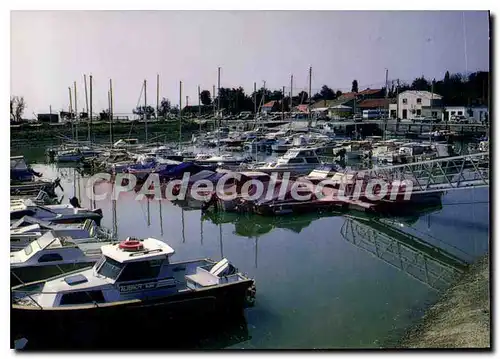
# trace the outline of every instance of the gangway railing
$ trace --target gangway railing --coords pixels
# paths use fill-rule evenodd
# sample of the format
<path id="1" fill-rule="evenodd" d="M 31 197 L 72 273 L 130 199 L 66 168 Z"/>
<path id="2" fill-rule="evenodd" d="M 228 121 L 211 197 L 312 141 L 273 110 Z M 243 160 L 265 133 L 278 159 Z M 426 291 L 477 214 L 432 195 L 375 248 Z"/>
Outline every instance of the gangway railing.
<path id="1" fill-rule="evenodd" d="M 341 235 L 347 241 L 369 253 L 427 286 L 436 290 L 441 290 L 452 284 L 463 272 L 467 265 L 465 261 L 451 254 L 444 250 L 403 231 L 384 225 L 373 220 L 359 220 L 347 216 L 341 228 Z"/>
<path id="2" fill-rule="evenodd" d="M 407 181 L 412 184 L 412 192 L 430 192 L 443 191 L 476 187 L 489 187 L 489 152 L 479 153 L 459 156 L 447 157 L 436 159 L 392 166 L 380 167 L 358 171 L 356 174 L 356 179 L 380 179 L 392 183 L 396 181 Z"/>

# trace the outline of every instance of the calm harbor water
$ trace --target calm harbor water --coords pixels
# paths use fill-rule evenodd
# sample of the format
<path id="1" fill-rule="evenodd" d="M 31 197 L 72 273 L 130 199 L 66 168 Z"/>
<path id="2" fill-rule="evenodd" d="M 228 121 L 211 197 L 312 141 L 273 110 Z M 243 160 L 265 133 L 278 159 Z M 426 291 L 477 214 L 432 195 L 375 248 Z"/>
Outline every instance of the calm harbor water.
<path id="1" fill-rule="evenodd" d="M 450 191 L 443 196 L 441 205 L 422 214 L 400 219 L 385 229 L 358 218 L 359 214 L 352 212 L 353 217 L 321 214 L 294 216 L 270 217 L 230 214 L 202 214 L 200 210 L 185 208 L 167 201 L 152 201 L 148 204 L 145 200 L 136 202 L 132 193 L 120 198 L 116 205 L 118 237 L 155 237 L 168 242 L 176 251 L 175 260 L 209 257 L 216 260 L 226 256 L 240 270 L 255 278 L 257 289 L 256 306 L 245 311 L 245 335 L 241 335 L 241 330 L 226 333 L 226 338 L 217 337 L 215 347 L 270 349 L 275 348 L 373 348 L 393 345 L 407 328 L 423 315 L 423 311 L 438 299 L 440 291 L 446 288 L 460 275 L 465 264 L 488 252 L 489 220 L 488 189 Z M 84 207 L 91 207 L 84 193 L 85 180 L 71 168 L 60 168 L 52 164 L 37 163 L 32 166 L 48 178 L 61 177 L 64 190 L 64 203 L 76 194 Z M 103 225 L 113 229 L 112 205 L 109 199 L 95 203 L 104 211 Z M 43 150 L 33 150 L 25 156 L 30 160 L 43 160 Z"/>

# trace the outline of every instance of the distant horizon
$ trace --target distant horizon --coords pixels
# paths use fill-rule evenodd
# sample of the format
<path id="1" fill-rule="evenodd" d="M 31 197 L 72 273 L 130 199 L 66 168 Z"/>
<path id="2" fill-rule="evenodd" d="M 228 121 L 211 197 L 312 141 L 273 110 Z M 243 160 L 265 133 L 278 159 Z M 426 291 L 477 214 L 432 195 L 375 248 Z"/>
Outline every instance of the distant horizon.
<path id="1" fill-rule="evenodd" d="M 68 87 L 73 88 L 73 81 L 77 81 L 79 113 L 85 106 L 83 74 L 94 75 L 93 112 L 98 113 L 106 108 L 109 79 L 113 80 L 114 114 L 131 114 L 136 104 L 143 105 L 144 98 L 139 99 L 143 80 L 148 79 L 147 96 L 149 105 L 156 107 L 156 74 L 160 74 L 160 98 L 168 98 L 174 106 L 179 104 L 179 81 L 183 82 L 182 108 L 186 105 L 186 94 L 191 105 L 197 105 L 197 87 L 212 92 L 212 85 L 217 86 L 217 67 L 221 66 L 221 87 L 243 87 L 247 95 L 253 93 L 253 81 L 260 89 L 266 79 L 266 89 L 290 91 L 290 74 L 294 75 L 294 94 L 308 90 L 308 69 L 312 67 L 312 96 L 325 84 L 336 91 L 350 92 L 352 80 L 357 79 L 359 90 L 385 87 L 385 68 L 389 69 L 389 84 L 396 79 L 410 84 L 417 77 L 440 80 L 448 70 L 450 74 L 489 71 L 489 12 L 482 11 L 188 11 L 11 11 L 11 95 L 24 96 L 27 106 L 23 117 L 30 118 L 37 113 L 49 113 L 50 104 L 53 112 L 67 111 L 69 107 Z"/>

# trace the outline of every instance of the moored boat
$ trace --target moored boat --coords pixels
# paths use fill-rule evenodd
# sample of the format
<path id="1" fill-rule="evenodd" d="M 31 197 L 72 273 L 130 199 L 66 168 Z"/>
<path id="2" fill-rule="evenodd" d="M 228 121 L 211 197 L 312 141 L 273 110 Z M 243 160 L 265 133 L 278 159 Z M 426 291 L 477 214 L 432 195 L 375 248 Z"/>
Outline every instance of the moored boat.
<path id="1" fill-rule="evenodd" d="M 75 207 L 71 204 L 47 205 L 44 206 L 35 204 L 35 203 L 29 200 L 21 200 L 10 200 L 10 217 L 11 221 L 20 219 L 25 216 L 30 216 L 50 222 L 57 223 L 81 223 L 88 219 L 92 219 L 99 225 L 102 218 L 102 209 L 91 210 L 79 207 Z"/>
<path id="2" fill-rule="evenodd" d="M 91 267 L 101 256 L 101 247 L 106 242 L 88 243 L 78 244 L 69 237 L 57 231 L 49 231 L 36 240 L 28 244 L 21 251 L 11 252 L 10 257 L 11 286 L 46 279 L 64 273 L 87 267 Z"/>
<path id="3" fill-rule="evenodd" d="M 41 237 L 46 233 L 50 231 L 55 231 L 61 236 L 67 236 L 71 237 L 73 242 L 77 244 L 98 242 L 102 243 L 113 239 L 113 233 L 109 229 L 99 226 L 92 220 L 88 219 L 81 223 L 73 223 L 67 224 L 57 223 L 53 223 L 28 216 L 24 216 L 10 226 L 10 244 L 11 252 L 22 249 L 31 242 Z"/>
<path id="4" fill-rule="evenodd" d="M 170 259 L 175 251 L 165 243 L 154 238 L 140 239 L 130 238 L 122 242 L 103 246 L 101 259 L 91 268 L 76 271 L 49 279 L 12 287 L 11 337 L 24 337 L 30 340 L 48 333 L 62 343 L 74 339 L 72 330 L 68 330 L 70 323 L 81 328 L 93 328 L 92 332 L 99 331 L 107 337 L 119 333 L 127 334 L 156 324 L 167 325 L 169 320 L 193 318 L 199 318 L 216 313 L 231 315 L 242 312 L 246 304 L 252 304 L 255 297 L 254 281 L 241 273 L 224 258 L 218 262 L 207 259 L 202 259 L 171 263 Z"/>
<path id="5" fill-rule="evenodd" d="M 309 172 L 322 164 L 316 153 L 316 148 L 292 148 L 286 152 L 283 156 L 278 158 L 277 161 L 271 161 L 264 164 L 249 165 L 248 167 L 252 170 L 268 173 L 272 173 L 289 172 L 293 174 L 304 174 Z"/>

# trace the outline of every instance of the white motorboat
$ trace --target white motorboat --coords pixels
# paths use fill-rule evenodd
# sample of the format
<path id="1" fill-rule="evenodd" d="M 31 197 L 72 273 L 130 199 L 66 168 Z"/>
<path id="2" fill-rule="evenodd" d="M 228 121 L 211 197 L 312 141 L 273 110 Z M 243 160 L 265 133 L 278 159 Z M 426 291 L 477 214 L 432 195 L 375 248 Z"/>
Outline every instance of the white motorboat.
<path id="1" fill-rule="evenodd" d="M 191 260 L 171 263 L 170 258 L 175 252 L 169 245 L 155 238 L 139 239 L 130 238 L 119 243 L 101 246 L 102 258 L 91 268 L 79 270 L 40 281 L 16 286 L 11 289 L 11 335 L 24 337 L 29 340 L 46 333 L 60 341 L 70 340 L 74 333 L 64 323 L 78 323 L 79 327 L 89 327 L 99 331 L 108 341 L 112 334 L 122 338 L 122 332 L 129 334 L 138 328 L 161 323 L 168 326 L 168 321 L 202 318 L 212 314 L 229 316 L 240 314 L 245 306 L 253 303 L 255 296 L 254 281 L 241 273 L 225 258 L 217 262 L 207 259 Z"/>
<path id="2" fill-rule="evenodd" d="M 20 250 L 33 241 L 39 238 L 49 231 L 57 231 L 60 235 L 65 237 L 69 236 L 77 244 L 83 243 L 111 241 L 113 238 L 113 233 L 108 229 L 97 225 L 93 220 L 89 219 L 81 223 L 61 224 L 63 223 L 56 224 L 28 216 L 25 216 L 12 224 L 10 230 L 10 245 L 11 251 Z"/>
<path id="3" fill-rule="evenodd" d="M 11 221 L 18 220 L 25 216 L 30 216 L 39 219 L 54 223 L 81 223 L 88 219 L 92 219 L 99 225 L 102 218 L 102 210 L 100 209 L 92 210 L 76 207 L 70 204 L 46 205 L 39 205 L 28 199 L 10 200 L 10 217 Z"/>
<path id="4" fill-rule="evenodd" d="M 322 163 L 318 157 L 315 148 L 292 148 L 286 152 L 283 156 L 278 158 L 276 161 L 271 161 L 263 164 L 248 165 L 253 170 L 267 173 L 280 172 L 290 172 L 294 174 L 303 174 L 308 173 L 322 164 Z"/>
<path id="5" fill-rule="evenodd" d="M 46 279 L 54 276 L 83 268 L 90 267 L 100 258 L 102 254 L 100 249 L 102 245 L 108 244 L 111 242 L 86 243 L 78 244 L 70 237 L 58 231 L 49 231 L 39 238 L 25 246 L 22 250 L 10 253 L 11 286 Z"/>

